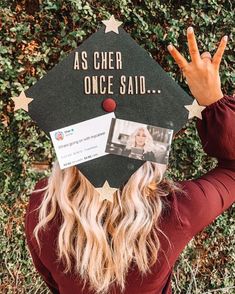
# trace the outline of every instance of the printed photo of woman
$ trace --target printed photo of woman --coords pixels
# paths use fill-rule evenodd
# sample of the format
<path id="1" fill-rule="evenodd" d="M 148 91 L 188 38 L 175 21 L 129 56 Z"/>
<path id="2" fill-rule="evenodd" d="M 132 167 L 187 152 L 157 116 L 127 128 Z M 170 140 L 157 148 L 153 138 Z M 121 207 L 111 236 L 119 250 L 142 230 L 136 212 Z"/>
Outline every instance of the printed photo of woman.
<path id="1" fill-rule="evenodd" d="M 164 146 L 158 150 L 154 143 L 153 139 L 150 133 L 147 128 L 143 127 L 140 127 L 135 130 L 129 137 L 127 141 L 126 148 L 123 150 L 122 155 L 142 160 L 155 162 L 158 161 L 156 157 L 157 157 L 158 151 L 162 150 L 161 151 L 161 157 L 164 157 L 164 154 L 166 150 L 166 147 Z"/>
<path id="2" fill-rule="evenodd" d="M 167 164 L 169 156 L 171 143 L 173 134 L 173 130 L 168 129 L 160 127 L 143 124 L 131 121 L 119 119 L 113 119 L 111 125 L 105 152 L 120 155 L 140 160 L 153 162 L 163 164 Z"/>

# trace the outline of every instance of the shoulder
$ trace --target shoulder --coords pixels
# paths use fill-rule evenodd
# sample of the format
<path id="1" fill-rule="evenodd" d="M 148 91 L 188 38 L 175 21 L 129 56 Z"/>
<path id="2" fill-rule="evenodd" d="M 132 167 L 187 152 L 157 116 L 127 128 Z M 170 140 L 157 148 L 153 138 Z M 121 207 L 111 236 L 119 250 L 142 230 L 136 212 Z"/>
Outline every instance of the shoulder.
<path id="1" fill-rule="evenodd" d="M 186 215 L 191 212 L 190 211 L 190 206 L 194 205 L 193 200 L 193 195 L 195 195 L 195 189 L 197 193 L 197 187 L 192 181 L 186 180 L 184 181 L 174 181 L 176 188 L 170 191 L 168 195 L 164 197 L 162 197 L 164 210 L 166 210 L 162 212 L 165 213 L 169 216 L 169 214 L 173 214 L 175 218 L 178 221 L 174 224 L 178 223 L 181 227 L 185 220 L 185 215 Z"/>
<path id="2" fill-rule="evenodd" d="M 25 224 L 26 234 L 28 234 L 32 233 L 33 230 L 37 223 L 38 217 L 38 209 L 42 201 L 46 187 L 48 182 L 48 178 L 44 178 L 40 180 L 39 180 L 34 187 L 34 188 L 30 195 L 28 204 L 26 209 L 25 218 Z"/>
<path id="3" fill-rule="evenodd" d="M 206 190 L 212 186 L 208 181 L 204 181 L 201 183 L 194 180 L 188 180 L 178 181 L 177 184 L 181 186 L 182 192 L 177 192 L 174 200 L 174 204 L 175 210 L 177 214 L 181 224 L 185 232 L 192 237 L 191 232 L 193 225 L 198 223 L 210 214 L 210 210 L 208 210 L 207 203 L 207 195 Z"/>
<path id="4" fill-rule="evenodd" d="M 39 180 L 35 185 L 33 190 L 30 195 L 29 201 L 29 205 L 28 208 L 35 208 L 40 205 L 41 202 L 44 195 L 44 193 L 48 183 L 48 178 L 44 178 L 40 180 Z"/>
<path id="5" fill-rule="evenodd" d="M 35 184 L 34 190 L 33 191 L 40 189 L 41 189 L 47 186 L 48 182 L 48 178 L 46 177 L 41 179 Z"/>
<path id="6" fill-rule="evenodd" d="M 194 205 L 193 196 L 195 193 L 195 188 L 194 184 L 189 181 L 174 181 L 174 183 L 177 188 L 173 188 L 173 190 L 169 191 L 169 194 L 164 197 L 161 197 L 163 207 L 162 214 L 162 218 L 165 224 L 166 220 L 171 227 L 181 231 L 183 230 L 185 235 L 188 227 L 188 215 L 191 211 L 191 207 Z"/>

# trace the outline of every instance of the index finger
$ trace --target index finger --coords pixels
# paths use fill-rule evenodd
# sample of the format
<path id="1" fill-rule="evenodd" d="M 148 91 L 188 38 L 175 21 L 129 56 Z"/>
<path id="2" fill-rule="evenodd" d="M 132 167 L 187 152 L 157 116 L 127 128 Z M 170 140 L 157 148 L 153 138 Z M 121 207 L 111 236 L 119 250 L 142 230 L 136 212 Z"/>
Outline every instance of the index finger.
<path id="1" fill-rule="evenodd" d="M 191 58 L 192 62 L 199 63 L 201 59 L 197 44 L 196 39 L 194 33 L 194 31 L 192 27 L 188 27 L 187 32 L 188 45 Z"/>

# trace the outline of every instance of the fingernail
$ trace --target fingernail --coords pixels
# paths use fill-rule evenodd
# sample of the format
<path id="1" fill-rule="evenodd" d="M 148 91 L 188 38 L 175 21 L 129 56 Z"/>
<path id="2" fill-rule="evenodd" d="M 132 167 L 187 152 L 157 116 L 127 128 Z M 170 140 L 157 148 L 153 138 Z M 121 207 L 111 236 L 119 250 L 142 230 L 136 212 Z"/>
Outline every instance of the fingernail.
<path id="1" fill-rule="evenodd" d="M 193 31 L 193 27 L 188 27 L 187 31 L 188 33 L 192 33 Z"/>
<path id="2" fill-rule="evenodd" d="M 167 47 L 170 52 L 173 48 L 173 47 L 170 43 Z"/>
<path id="3" fill-rule="evenodd" d="M 227 35 L 223 37 L 223 40 L 226 41 L 228 40 L 228 36 Z"/>

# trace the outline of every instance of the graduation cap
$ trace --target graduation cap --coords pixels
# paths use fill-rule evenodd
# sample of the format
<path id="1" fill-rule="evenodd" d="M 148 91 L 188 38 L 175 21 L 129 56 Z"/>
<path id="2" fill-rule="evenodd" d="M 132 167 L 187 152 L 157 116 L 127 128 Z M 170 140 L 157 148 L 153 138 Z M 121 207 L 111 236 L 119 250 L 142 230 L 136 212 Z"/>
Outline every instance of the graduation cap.
<path id="1" fill-rule="evenodd" d="M 114 125 L 119 125 L 119 141 L 123 143 L 128 136 L 128 132 L 125 133 L 125 121 L 127 127 L 133 128 L 130 122 L 134 122 L 138 125 L 146 125 L 149 131 L 170 130 L 175 134 L 181 129 L 188 119 L 194 116 L 200 116 L 203 107 L 195 103 L 191 105 L 192 99 L 162 68 L 158 63 L 121 28 L 121 23 L 112 16 L 109 20 L 103 21 L 104 25 L 98 31 L 94 33 L 64 59 L 53 68 L 42 78 L 18 97 L 13 97 L 15 104 L 15 110 L 23 108 L 46 134 L 51 134 L 53 140 L 65 148 L 81 144 L 81 150 L 76 153 L 92 148 L 92 140 L 102 144 L 106 144 L 107 139 L 112 140 Z M 86 160 L 76 164 L 79 169 L 95 187 L 104 187 L 107 192 L 110 187 L 118 188 L 145 162 L 137 157 L 123 156 L 117 152 L 113 154 L 109 145 L 109 152 L 103 156 L 87 156 Z M 82 139 L 78 133 L 76 142 L 68 143 L 69 137 L 73 138 L 76 128 L 78 124 L 78 132 L 82 130 Z M 130 152 L 137 154 L 139 150 L 134 149 Z M 112 142 L 115 148 L 118 142 Z M 154 129 L 155 125 L 160 129 Z M 85 138 L 84 132 L 88 134 Z"/>

